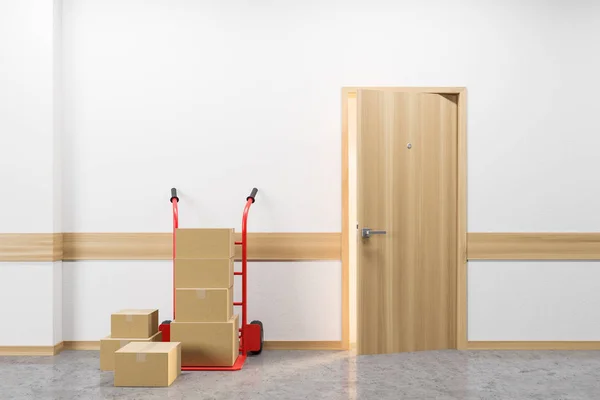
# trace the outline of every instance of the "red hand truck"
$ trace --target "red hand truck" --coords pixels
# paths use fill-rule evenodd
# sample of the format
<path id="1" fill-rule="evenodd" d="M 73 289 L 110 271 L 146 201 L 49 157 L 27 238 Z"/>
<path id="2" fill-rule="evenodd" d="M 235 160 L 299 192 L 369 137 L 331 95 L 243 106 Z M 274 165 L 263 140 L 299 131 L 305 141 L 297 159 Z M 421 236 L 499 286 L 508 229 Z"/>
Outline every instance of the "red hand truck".
<path id="1" fill-rule="evenodd" d="M 253 188 L 250 195 L 247 197 L 242 219 L 242 233 L 241 241 L 234 243 L 242 246 L 242 271 L 233 273 L 242 277 L 242 301 L 233 303 L 234 306 L 240 306 L 242 310 L 241 327 L 239 330 L 240 348 L 240 352 L 236 361 L 233 366 L 214 367 L 212 366 L 204 366 L 182 365 L 182 371 L 236 371 L 242 369 L 248 355 L 256 355 L 262 352 L 264 339 L 263 324 L 259 321 L 253 321 L 247 324 L 247 223 L 248 215 L 251 205 L 254 203 L 258 188 Z M 175 274 L 174 263 L 176 255 L 176 231 L 178 228 L 178 204 L 179 200 L 176 188 L 172 188 L 170 200 L 172 204 L 173 216 L 173 316 L 175 320 L 175 297 L 174 274 Z M 170 342 L 170 320 L 166 320 L 160 324 L 159 329 L 162 333 L 162 341 Z"/>

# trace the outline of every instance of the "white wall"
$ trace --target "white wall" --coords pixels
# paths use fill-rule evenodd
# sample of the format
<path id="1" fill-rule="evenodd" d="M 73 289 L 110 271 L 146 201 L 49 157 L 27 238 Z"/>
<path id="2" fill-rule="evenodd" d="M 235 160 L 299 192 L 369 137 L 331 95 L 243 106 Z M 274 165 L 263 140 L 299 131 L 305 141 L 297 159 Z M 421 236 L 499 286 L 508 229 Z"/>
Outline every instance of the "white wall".
<path id="1" fill-rule="evenodd" d="M 53 174 L 52 178 L 53 184 L 53 232 L 63 233 L 63 215 L 62 210 L 63 204 L 62 193 L 63 189 L 62 178 L 63 171 L 62 166 L 62 155 L 64 120 L 63 100 L 64 96 L 63 90 L 62 63 L 63 54 L 62 49 L 62 0 L 53 0 L 53 106 Z M 54 343 L 59 343 L 63 341 L 63 273 L 62 260 L 53 263 L 53 289 Z"/>
<path id="2" fill-rule="evenodd" d="M 169 188 L 176 185 L 181 191 L 181 222 L 183 226 L 239 227 L 241 203 L 253 185 L 261 189 L 249 223 L 252 231 L 339 231 L 341 226 L 340 193 L 340 87 L 358 85 L 435 86 L 467 86 L 469 90 L 468 126 L 468 231 L 593 231 L 598 229 L 596 170 L 600 163 L 597 153 L 600 103 L 594 99 L 600 88 L 600 54 L 594 51 L 600 31 L 600 3 L 591 0 L 574 2 L 510 1 L 499 3 L 465 0 L 456 2 L 363 0 L 351 1 L 264 2 L 175 0 L 167 2 L 134 0 L 122 1 L 64 0 L 64 90 L 65 112 L 64 185 L 64 231 L 168 231 L 170 227 Z M 469 279 L 469 302 L 491 303 L 477 288 L 495 278 L 494 270 L 485 268 Z M 488 318 L 470 308 L 470 333 L 477 339 L 508 338 L 479 328 Z M 162 307 L 167 298 L 152 297 L 152 289 L 138 289 L 136 299 L 153 299 Z M 582 330 L 572 337 L 595 336 L 595 326 L 576 325 Z M 553 264 L 557 275 L 567 274 L 572 264 Z M 274 301 L 264 307 L 269 319 L 277 315 Z M 333 295 L 321 301 L 327 308 L 335 305 L 339 298 Z M 497 304 L 499 314 L 509 311 L 509 301 Z M 598 294 L 581 292 L 587 302 L 594 303 Z M 496 288 L 503 299 L 512 296 L 507 287 Z M 548 337 L 532 328 L 527 338 Z M 323 271 L 304 271 L 312 281 Z M 525 283 L 546 296 L 533 280 Z M 334 332 L 323 332 L 323 341 Z M 297 287 L 292 281 L 289 297 Z"/>
<path id="3" fill-rule="evenodd" d="M 59 138 L 61 110 L 59 106 L 60 90 L 60 52 L 57 44 L 60 38 L 60 0 L 22 0 L 0 2 L 0 183 L 0 233 L 49 233 L 61 231 L 60 169 Z M 10 321 L 10 328 L 0 331 L 0 345 L 54 345 L 62 340 L 62 279 L 60 262 L 28 263 L 0 262 L 0 315 L 3 321 Z"/>
<path id="4" fill-rule="evenodd" d="M 260 231 L 340 231 L 340 88 L 345 85 L 460 85 L 469 87 L 469 231 L 591 231 L 600 226 L 600 216 L 592 199 L 598 196 L 595 174 L 599 103 L 595 99 L 600 83 L 595 77 L 600 65 L 600 53 L 593 51 L 600 28 L 600 5 L 597 1 L 558 2 L 406 1 L 230 2 L 177 0 L 168 2 L 67 0 L 64 14 L 67 133 L 70 148 L 65 155 L 69 173 L 65 185 L 68 209 L 65 228 L 77 231 L 168 230 L 169 220 L 165 199 L 172 184 L 182 188 L 182 221 L 189 225 L 237 226 L 239 202 L 253 184 L 263 189 L 253 228 Z"/>
<path id="5" fill-rule="evenodd" d="M 116 261 L 112 262 L 100 261 L 84 261 L 80 262 L 63 262 L 63 336 L 66 341 L 80 340 L 95 341 L 110 334 L 110 314 L 121 309 L 134 308 L 159 308 L 159 319 L 171 319 L 171 263 L 164 261 Z"/>
<path id="6" fill-rule="evenodd" d="M 63 261 L 53 262 L 52 271 L 52 296 L 53 294 L 52 303 L 53 327 L 53 343 L 56 344 L 63 341 L 63 327 L 64 323 L 63 316 Z"/>
<path id="7" fill-rule="evenodd" d="M 24 0 L 0 3 L 0 181 L 4 182 L 0 205 L 1 232 L 104 231 L 166 231 L 170 229 L 169 187 L 180 188 L 182 226 L 239 227 L 242 202 L 253 185 L 261 189 L 250 220 L 251 231 L 339 231 L 341 226 L 340 193 L 340 88 L 353 85 L 467 86 L 469 90 L 468 139 L 469 231 L 595 231 L 600 224 L 600 214 L 596 213 L 598 156 L 598 102 L 600 55 L 595 49 L 600 31 L 600 3 L 590 0 L 560 2 L 404 1 L 379 0 L 280 2 L 208 1 L 64 0 L 61 33 L 53 13 L 62 5 L 52 0 Z M 0 283 L 27 293 L 21 282 L 50 292 L 33 302 L 17 303 L 23 312 L 37 309 L 38 301 L 64 311 L 64 338 L 96 340 L 105 330 L 96 315 L 87 326 L 89 313 L 100 312 L 90 303 L 100 293 L 80 291 L 95 284 L 94 279 L 119 269 L 120 281 L 106 281 L 109 291 L 123 282 L 153 282 L 128 295 L 123 288 L 108 312 L 122 307 L 120 303 L 154 301 L 161 309 L 170 307 L 169 294 L 155 294 L 167 287 L 157 266 L 142 279 L 135 268 L 112 262 L 87 270 L 84 264 L 2 264 Z M 307 320 L 315 304 L 323 312 L 316 318 L 325 322 L 326 315 L 339 321 L 338 262 L 293 266 L 266 272 L 288 283 L 284 292 L 276 280 L 251 288 L 270 295 L 262 300 L 271 340 L 335 340 L 339 335 L 339 322 L 321 331 L 286 330 L 295 314 Z M 479 340 L 510 340 L 514 332 L 481 330 L 489 321 L 474 302 L 491 307 L 498 321 L 513 307 L 511 287 L 494 281 L 524 264 L 510 263 L 498 271 L 469 263 L 469 334 Z M 555 292 L 538 286 L 532 276 L 550 269 L 556 282 L 572 272 L 586 278 L 596 263 L 545 263 L 529 268 L 522 281 L 536 296 L 525 298 L 524 313 L 531 313 Z M 596 326 L 575 320 L 572 331 L 556 331 L 561 338 L 596 337 Z M 549 316 L 536 327 L 529 326 L 523 336 L 541 341 L 550 336 L 544 329 L 554 329 Z M 299 292 L 308 293 L 306 307 L 282 315 L 281 304 L 291 305 Z M 573 288 L 578 304 L 596 304 L 597 292 Z M 573 321 L 575 302 L 554 310 L 556 321 Z M 48 330 L 28 339 L 44 341 L 60 336 L 53 319 Z M 20 336 L 2 337 L 1 343 L 39 344 Z M 327 275 L 329 292 L 314 290 L 322 273 Z M 65 299 L 53 292 L 61 273 Z M 5 310 L 10 291 L 2 293 L 2 316 L 17 309 Z M 493 303 L 494 293 L 507 301 Z M 64 136 L 56 141 L 64 123 Z M 62 77 L 56 70 L 62 60 Z"/>
<path id="8" fill-rule="evenodd" d="M 470 340 L 525 341 L 529 340 L 548 341 L 573 340 L 592 341 L 600 341 L 600 319 L 597 312 L 600 307 L 600 262 L 536 262 L 480 262 L 469 262 L 468 273 L 469 280 L 468 284 L 469 292 L 468 315 L 469 321 L 468 334 Z"/>
<path id="9" fill-rule="evenodd" d="M 267 48 L 281 49 L 282 42 L 269 40 L 258 22 L 252 9 L 241 10 L 250 16 L 235 15 L 238 4 L 230 10 L 216 3 L 128 1 L 124 2 L 66 1 L 64 19 L 66 141 L 65 166 L 65 229 L 69 231 L 164 231 L 170 228 L 169 190 L 173 185 L 181 189 L 181 225 L 239 227 L 244 199 L 254 185 L 260 188 L 259 201 L 253 211 L 252 230 L 257 231 L 340 231 L 340 196 L 339 105 L 339 87 L 329 94 L 330 103 L 326 109 L 318 109 L 322 101 L 307 108 L 304 91 L 312 91 L 308 76 L 293 77 L 286 54 L 275 55 Z"/>
<path id="10" fill-rule="evenodd" d="M 0 262 L 0 314 L 5 324 L 0 331 L 0 346 L 21 346 L 25 345 L 44 346 L 51 346 L 57 343 L 55 341 L 53 300 L 54 296 L 53 277 L 53 267 L 51 262 L 25 263 L 18 263 Z"/>
<path id="11" fill-rule="evenodd" d="M 249 321 L 256 319 L 263 321 L 265 332 L 265 340 L 333 341 L 341 339 L 341 263 L 337 261 L 321 261 L 317 262 L 257 262 L 249 263 L 248 287 L 248 315 Z M 237 279 L 234 297 L 237 301 L 241 301 L 241 279 Z M 236 265 L 237 270 L 241 270 L 241 265 Z"/>
<path id="12" fill-rule="evenodd" d="M 2 184 L 0 200 L 0 230 L 7 233 L 52 232 L 53 226 L 53 31 L 53 0 L 0 1 L 0 180 Z"/>
<path id="13" fill-rule="evenodd" d="M 62 60 L 63 56 L 62 45 L 62 17 L 63 11 L 62 4 L 62 0 L 53 0 L 53 108 L 53 174 L 52 178 L 53 184 L 53 232 L 63 232 L 62 197 L 62 151 L 63 141 L 64 119 L 63 101 L 64 95 L 63 91 Z"/>
<path id="14" fill-rule="evenodd" d="M 265 328 L 265 340 L 341 340 L 341 264 L 337 262 L 253 262 L 249 264 L 248 287 L 248 322 L 257 319 L 262 321 Z M 159 320 L 172 319 L 171 261 L 85 261 L 85 262 L 64 262 L 64 301 L 63 305 L 64 325 L 64 340 L 96 340 L 110 334 L 110 314 L 122 308 L 159 308 Z M 241 301 L 241 280 L 236 278 L 234 290 L 234 301 Z M 241 266 L 236 262 L 236 270 L 241 270 Z"/>

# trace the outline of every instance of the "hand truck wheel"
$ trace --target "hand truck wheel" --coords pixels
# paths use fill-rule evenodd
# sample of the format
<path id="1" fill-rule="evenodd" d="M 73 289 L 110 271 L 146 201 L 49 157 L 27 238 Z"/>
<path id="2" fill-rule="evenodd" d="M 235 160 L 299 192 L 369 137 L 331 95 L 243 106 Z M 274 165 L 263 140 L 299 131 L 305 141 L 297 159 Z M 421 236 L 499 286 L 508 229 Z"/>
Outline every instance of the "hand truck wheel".
<path id="1" fill-rule="evenodd" d="M 257 351 L 249 351 L 250 356 L 251 355 L 260 355 L 263 349 L 264 338 L 264 334 L 263 325 L 261 321 L 255 320 L 250 323 L 251 324 L 260 326 L 260 349 Z"/>
<path id="2" fill-rule="evenodd" d="M 159 325 L 158 330 L 162 333 L 162 337 L 161 341 L 164 342 L 169 342 L 170 340 L 170 334 L 171 320 L 165 320 Z"/>

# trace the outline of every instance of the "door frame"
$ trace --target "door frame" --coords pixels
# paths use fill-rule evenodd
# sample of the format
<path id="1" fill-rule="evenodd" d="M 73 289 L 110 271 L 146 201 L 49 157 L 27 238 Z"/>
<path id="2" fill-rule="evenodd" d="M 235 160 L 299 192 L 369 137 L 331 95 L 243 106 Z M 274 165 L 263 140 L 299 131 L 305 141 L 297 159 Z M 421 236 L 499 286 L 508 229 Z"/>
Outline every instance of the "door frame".
<path id="1" fill-rule="evenodd" d="M 345 349 L 349 349 L 350 345 L 349 296 L 349 260 L 350 256 L 349 241 L 349 163 L 348 128 L 348 99 L 356 96 L 357 90 L 366 89 L 415 93 L 448 94 L 457 95 L 458 99 L 457 134 L 457 228 L 457 271 L 456 294 L 456 344 L 455 348 L 460 350 L 467 349 L 467 142 L 467 87 L 342 87 L 342 233 L 341 238 L 342 282 L 342 344 Z"/>

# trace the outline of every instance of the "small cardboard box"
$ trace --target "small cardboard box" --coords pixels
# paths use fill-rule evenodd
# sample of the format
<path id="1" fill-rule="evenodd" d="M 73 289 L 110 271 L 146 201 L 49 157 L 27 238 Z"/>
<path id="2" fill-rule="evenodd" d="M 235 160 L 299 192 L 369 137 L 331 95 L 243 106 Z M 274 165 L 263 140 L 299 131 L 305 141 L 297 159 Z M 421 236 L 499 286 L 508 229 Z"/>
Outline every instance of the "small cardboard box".
<path id="1" fill-rule="evenodd" d="M 114 371 L 114 362 L 115 352 L 131 342 L 160 342 L 162 339 L 162 332 L 157 332 L 156 334 L 149 338 L 129 339 L 131 338 L 114 338 L 109 336 L 100 340 L 100 367 L 101 371 Z"/>
<path id="2" fill-rule="evenodd" d="M 125 309 L 111 315 L 111 336 L 119 338 L 149 338 L 158 332 L 158 310 L 154 309 Z"/>
<path id="3" fill-rule="evenodd" d="M 234 233 L 234 229 L 176 229 L 176 258 L 195 259 L 216 259 L 231 258 L 235 256 Z"/>
<path id="4" fill-rule="evenodd" d="M 188 323 L 175 321 L 171 323 L 171 340 L 182 342 L 182 364 L 186 366 L 232 366 L 235 362 L 239 353 L 239 319 L 237 314 L 227 322 L 196 322 Z"/>
<path id="5" fill-rule="evenodd" d="M 175 273 L 175 288 L 228 288 L 233 286 L 234 266 L 234 261 L 232 258 L 226 259 L 181 259 L 177 258 L 174 263 Z"/>
<path id="6" fill-rule="evenodd" d="M 181 374 L 181 344 L 174 342 L 132 342 L 115 352 L 114 386 L 146 386 L 150 387 L 163 386 L 170 386 L 175 379 Z"/>
<path id="7" fill-rule="evenodd" d="M 205 289 L 176 289 L 176 320 L 179 322 L 225 322 L 229 321 L 233 313 L 233 288 L 209 288 Z"/>

